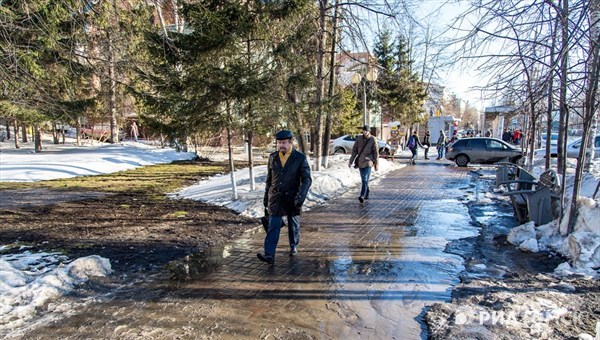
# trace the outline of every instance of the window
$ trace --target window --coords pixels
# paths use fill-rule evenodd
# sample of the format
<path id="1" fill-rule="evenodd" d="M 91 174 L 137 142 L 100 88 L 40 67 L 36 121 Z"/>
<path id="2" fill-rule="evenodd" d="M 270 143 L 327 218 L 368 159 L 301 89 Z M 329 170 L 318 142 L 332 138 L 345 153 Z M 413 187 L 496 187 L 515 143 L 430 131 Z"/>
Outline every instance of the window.
<path id="1" fill-rule="evenodd" d="M 494 140 L 486 140 L 488 149 L 506 149 L 507 147 L 502 143 L 498 141 Z"/>
<path id="2" fill-rule="evenodd" d="M 485 142 L 484 140 L 478 139 L 474 139 L 476 140 L 471 140 L 469 144 L 471 149 L 481 150 L 485 150 L 486 147 Z"/>

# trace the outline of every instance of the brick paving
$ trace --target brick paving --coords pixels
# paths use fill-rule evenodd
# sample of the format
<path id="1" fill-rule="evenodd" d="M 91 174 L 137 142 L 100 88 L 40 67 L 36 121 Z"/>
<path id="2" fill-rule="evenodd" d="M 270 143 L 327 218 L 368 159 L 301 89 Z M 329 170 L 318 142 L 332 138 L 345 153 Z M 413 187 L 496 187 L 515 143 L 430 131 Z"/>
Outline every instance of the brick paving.
<path id="1" fill-rule="evenodd" d="M 234 245 L 216 273 L 191 283 L 177 293 L 178 298 L 205 298 L 222 303 L 226 301 L 244 310 L 259 311 L 251 314 L 261 318 L 266 310 L 286 313 L 293 304 L 296 308 L 301 301 L 306 309 L 318 310 L 332 301 L 340 301 L 344 304 L 353 301 L 359 301 L 362 309 L 366 303 L 372 305 L 376 301 L 410 302 L 414 294 L 419 295 L 416 299 L 431 303 L 448 298 L 447 288 L 416 293 L 401 269 L 405 266 L 403 238 L 416 234 L 415 224 L 424 206 L 429 206 L 444 197 L 444 190 L 468 186 L 469 180 L 468 169 L 460 169 L 441 162 L 422 162 L 414 166 L 408 166 L 390 173 L 376 184 L 371 186 L 371 199 L 362 204 L 357 201 L 358 189 L 354 189 L 345 195 L 303 214 L 301 218 L 301 238 L 298 257 L 289 257 L 286 227 L 282 232 L 276 255 L 275 265 L 271 266 L 258 260 L 255 253 L 262 252 L 264 234 L 262 231 L 241 240 Z M 369 318 L 369 312 L 356 312 L 363 320 Z M 414 336 L 418 336 L 419 330 L 413 329 Z M 443 284 L 453 283 L 449 280 Z"/>

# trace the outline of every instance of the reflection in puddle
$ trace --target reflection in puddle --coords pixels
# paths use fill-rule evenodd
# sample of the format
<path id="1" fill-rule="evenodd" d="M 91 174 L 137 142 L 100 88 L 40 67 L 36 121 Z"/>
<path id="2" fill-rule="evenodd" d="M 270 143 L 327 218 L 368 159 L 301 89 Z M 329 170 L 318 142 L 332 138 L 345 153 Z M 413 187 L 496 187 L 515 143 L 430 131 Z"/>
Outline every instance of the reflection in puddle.
<path id="1" fill-rule="evenodd" d="M 221 246 L 208 247 L 197 252 L 190 254 L 179 260 L 173 261 L 166 266 L 172 274 L 174 279 L 181 280 L 199 279 L 205 277 L 207 274 L 215 272 L 218 268 L 222 266 L 225 259 L 231 255 L 232 245 L 227 245 Z"/>

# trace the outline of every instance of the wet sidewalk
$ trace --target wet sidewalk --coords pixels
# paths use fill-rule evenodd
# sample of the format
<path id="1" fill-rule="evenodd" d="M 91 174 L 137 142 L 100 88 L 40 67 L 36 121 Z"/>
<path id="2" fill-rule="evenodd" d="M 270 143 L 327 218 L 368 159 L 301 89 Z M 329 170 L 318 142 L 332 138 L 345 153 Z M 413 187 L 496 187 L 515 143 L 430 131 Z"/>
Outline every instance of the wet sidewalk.
<path id="1" fill-rule="evenodd" d="M 270 266 L 256 259 L 256 253 L 262 251 L 263 231 L 249 235 L 222 249 L 214 249 L 203 257 L 191 258 L 186 268 L 194 278 L 186 282 L 156 281 L 145 284 L 144 289 L 109 301 L 88 305 L 86 313 L 60 321 L 60 326 L 38 329 L 32 336 L 112 338 L 271 338 L 312 339 L 316 338 L 417 339 L 427 336 L 421 319 L 426 306 L 449 300 L 452 286 L 458 283 L 458 274 L 463 268 L 462 258 L 443 252 L 448 241 L 476 235 L 477 231 L 471 224 L 467 208 L 461 201 L 464 189 L 469 187 L 469 170 L 445 165 L 441 162 L 422 162 L 414 166 L 408 166 L 390 173 L 371 188 L 371 199 L 362 204 L 357 201 L 357 189 L 303 214 L 299 254 L 295 257 L 288 257 L 287 229 L 282 232 L 274 266 Z"/>

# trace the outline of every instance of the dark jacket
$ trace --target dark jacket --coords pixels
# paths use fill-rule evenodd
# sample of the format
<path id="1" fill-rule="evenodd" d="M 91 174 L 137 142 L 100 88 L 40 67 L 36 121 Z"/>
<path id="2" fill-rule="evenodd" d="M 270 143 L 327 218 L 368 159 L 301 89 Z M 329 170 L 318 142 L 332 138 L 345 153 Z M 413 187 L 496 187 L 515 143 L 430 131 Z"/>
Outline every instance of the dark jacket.
<path id="1" fill-rule="evenodd" d="M 422 145 L 430 147 L 428 146 L 432 145 L 430 143 L 430 135 L 426 134 L 425 135 L 423 138 L 423 140 Z"/>
<path id="2" fill-rule="evenodd" d="M 423 146 L 419 140 L 418 136 L 416 135 L 411 135 L 408 140 L 407 145 L 407 146 L 411 144 L 411 140 L 415 139 L 414 140 L 414 147 L 409 147 L 409 149 L 417 149 L 417 147 L 423 147 Z"/>
<path id="3" fill-rule="evenodd" d="M 278 151 L 272 153 L 269 157 L 267 177 L 263 203 L 268 209 L 270 215 L 276 216 L 299 215 L 307 194 L 312 182 L 309 165 L 305 155 L 295 150 L 293 150 L 284 167 L 282 167 Z"/>
<path id="4" fill-rule="evenodd" d="M 372 161 L 374 166 L 377 165 L 379 156 L 378 144 L 376 138 L 373 136 L 371 136 L 366 140 L 363 135 L 358 135 L 354 144 L 349 162 L 349 166 L 356 162 L 358 163 L 358 168 L 364 168 L 369 167 L 369 160 Z"/>

